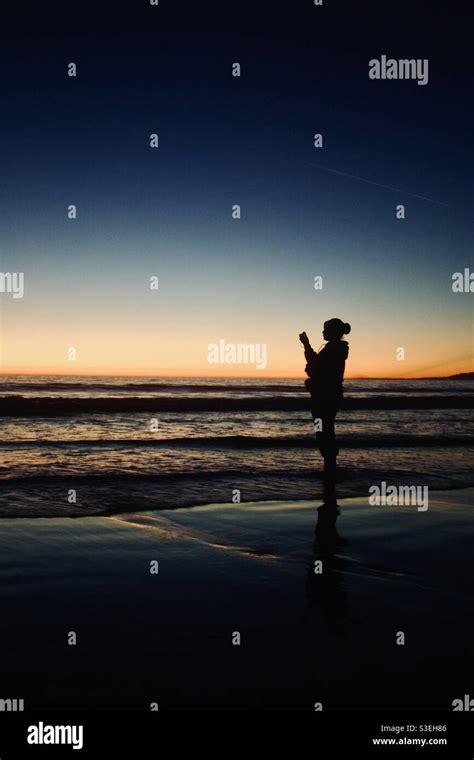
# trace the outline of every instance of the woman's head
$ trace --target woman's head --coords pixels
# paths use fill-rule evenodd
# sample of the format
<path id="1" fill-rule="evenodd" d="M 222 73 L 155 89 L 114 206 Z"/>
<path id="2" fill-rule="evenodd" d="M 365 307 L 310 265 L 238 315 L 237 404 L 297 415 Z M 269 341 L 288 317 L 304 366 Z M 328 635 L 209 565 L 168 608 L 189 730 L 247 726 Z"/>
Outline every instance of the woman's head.
<path id="1" fill-rule="evenodd" d="M 349 334 L 351 330 L 351 327 L 349 323 L 345 323 L 341 320 L 337 318 L 334 318 L 324 322 L 323 336 L 325 340 L 337 340 L 341 339 L 343 335 Z"/>

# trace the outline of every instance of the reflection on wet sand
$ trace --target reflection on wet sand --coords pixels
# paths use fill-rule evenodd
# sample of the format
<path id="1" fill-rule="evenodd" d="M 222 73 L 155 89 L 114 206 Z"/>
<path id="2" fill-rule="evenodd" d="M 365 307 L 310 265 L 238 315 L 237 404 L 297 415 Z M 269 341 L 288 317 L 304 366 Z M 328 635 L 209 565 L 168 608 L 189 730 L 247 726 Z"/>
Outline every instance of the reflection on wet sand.
<path id="1" fill-rule="evenodd" d="M 343 558 L 337 555 L 338 549 L 346 544 L 345 539 L 338 535 L 336 525 L 337 519 L 340 514 L 340 508 L 337 502 L 335 482 L 327 479 L 324 484 L 324 501 L 318 509 L 318 514 L 313 547 L 312 560 L 308 569 L 306 584 L 306 593 L 307 603 L 310 608 L 319 607 L 322 613 L 325 627 L 329 632 L 341 635 L 345 634 L 349 615 L 347 594 L 344 582 L 344 567 L 346 563 Z"/>

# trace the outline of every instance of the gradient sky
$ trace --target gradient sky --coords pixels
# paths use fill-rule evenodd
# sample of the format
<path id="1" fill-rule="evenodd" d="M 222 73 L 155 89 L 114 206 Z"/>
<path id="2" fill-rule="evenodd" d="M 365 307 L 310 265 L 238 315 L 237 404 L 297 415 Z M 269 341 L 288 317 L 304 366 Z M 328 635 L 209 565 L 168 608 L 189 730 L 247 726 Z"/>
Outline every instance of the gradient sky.
<path id="1" fill-rule="evenodd" d="M 361 4 L 262 3 L 251 12 L 245 2 L 215 11 L 210 3 L 161 2 L 158 8 L 116 3 L 74 12 L 74 23 L 64 23 L 60 10 L 4 25 L 0 56 L 2 68 L 1 224 L 0 237 L 1 271 L 25 272 L 25 298 L 0 294 L 1 367 L 3 372 L 291 376 L 302 374 L 304 366 L 298 332 L 306 330 L 315 348 L 322 344 L 322 321 L 337 316 L 352 324 L 347 376 L 406 376 L 443 375 L 472 370 L 472 294 L 451 292 L 452 274 L 472 265 L 472 126 L 465 114 L 470 95 L 463 50 L 436 43 L 446 22 L 441 10 L 417 14 L 417 3 L 398 3 L 395 15 Z M 413 81 L 370 81 L 367 61 L 384 53 L 395 58 L 430 58 L 430 84 L 420 87 Z M 222 339 L 236 343 L 266 343 L 269 349 L 267 370 L 239 365 L 208 365 L 207 346 Z M 160 135 L 160 147 L 153 151 L 147 144 L 152 131 Z M 65 76 L 69 61 L 78 63 L 77 79 Z M 324 149 L 313 148 L 313 133 L 323 133 Z M 77 204 L 78 220 L 67 220 L 68 204 Z M 406 220 L 395 219 L 396 204 L 406 205 Z M 241 204 L 242 219 L 232 220 L 231 205 Z M 241 62 L 242 77 L 231 77 L 232 62 Z M 148 289 L 151 275 L 159 275 L 159 291 Z M 68 346 L 77 347 L 77 361 L 67 361 Z M 323 276 L 323 291 L 312 288 L 315 275 Z M 399 346 L 405 347 L 405 362 L 395 358 Z"/>

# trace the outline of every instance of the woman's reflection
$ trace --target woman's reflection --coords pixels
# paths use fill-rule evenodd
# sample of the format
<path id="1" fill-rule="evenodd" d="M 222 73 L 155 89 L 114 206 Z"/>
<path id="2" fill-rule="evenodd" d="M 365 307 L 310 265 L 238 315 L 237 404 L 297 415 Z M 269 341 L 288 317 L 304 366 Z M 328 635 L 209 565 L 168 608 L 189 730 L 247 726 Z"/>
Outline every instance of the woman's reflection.
<path id="1" fill-rule="evenodd" d="M 318 509 L 318 516 L 315 532 L 312 561 L 307 573 L 306 594 L 309 607 L 313 608 L 317 606 L 321 609 L 325 626 L 329 632 L 339 635 L 344 635 L 348 616 L 348 602 L 344 582 L 344 559 L 338 556 L 337 551 L 347 543 L 338 533 L 336 527 L 336 521 L 341 512 L 337 501 L 334 481 L 326 481 L 324 488 L 324 502 Z"/>

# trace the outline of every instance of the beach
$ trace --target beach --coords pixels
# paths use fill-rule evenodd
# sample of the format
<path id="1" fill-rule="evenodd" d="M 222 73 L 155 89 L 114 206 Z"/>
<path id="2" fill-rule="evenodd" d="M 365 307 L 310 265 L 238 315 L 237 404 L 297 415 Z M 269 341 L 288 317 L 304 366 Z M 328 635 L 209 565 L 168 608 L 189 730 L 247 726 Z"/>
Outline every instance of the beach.
<path id="1" fill-rule="evenodd" d="M 430 492 L 429 509 L 423 513 L 412 506 L 370 506 L 367 497 L 341 498 L 321 509 L 321 499 L 214 504 L 163 511 L 135 509 L 114 516 L 2 519 L 0 532 L 1 604 L 0 643 L 4 658 L 1 698 L 24 698 L 25 708 L 149 710 L 153 702 L 161 709 L 279 709 L 322 710 L 415 709 L 451 710 L 452 701 L 469 693 L 473 661 L 472 516 L 473 488 Z M 76 644 L 67 643 L 74 631 Z M 396 643 L 401 632 L 405 644 Z"/>
<path id="2" fill-rule="evenodd" d="M 0 699 L 24 699 L 25 710 L 183 710 L 451 710 L 452 701 L 469 693 L 473 662 L 472 521 L 473 383 L 465 380 L 349 380 L 336 425 L 340 451 L 336 480 L 324 481 L 306 393 L 301 380 L 5 376 L 0 386 L 1 441 L 0 498 L 1 647 L 5 655 Z M 394 488 L 423 495 L 426 502 L 393 505 L 384 495 Z M 384 496 L 381 504 L 373 503 L 374 490 Z"/>

